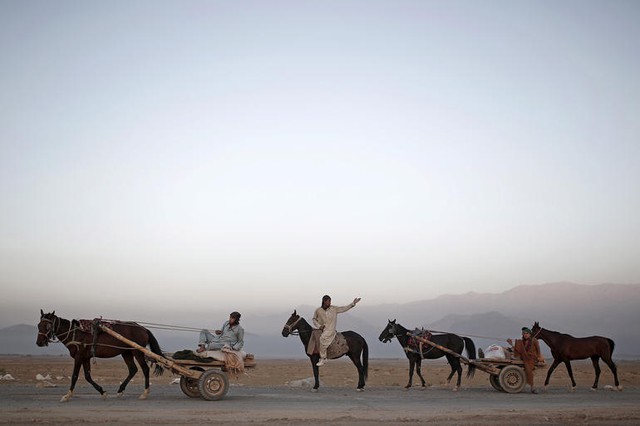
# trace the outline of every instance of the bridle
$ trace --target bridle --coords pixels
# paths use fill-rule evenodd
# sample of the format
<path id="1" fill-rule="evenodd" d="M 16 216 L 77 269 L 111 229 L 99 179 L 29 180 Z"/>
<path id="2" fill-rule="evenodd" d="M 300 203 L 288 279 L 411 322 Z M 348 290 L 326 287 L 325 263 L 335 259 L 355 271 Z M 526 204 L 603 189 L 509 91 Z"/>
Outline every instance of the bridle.
<path id="1" fill-rule="evenodd" d="M 288 330 L 289 335 L 298 335 L 300 334 L 300 330 L 294 330 L 294 329 L 301 320 L 302 318 L 299 314 L 298 317 L 292 324 L 286 323 L 283 328 Z"/>
<path id="2" fill-rule="evenodd" d="M 41 322 L 46 322 L 46 332 L 42 332 L 38 331 L 38 335 L 44 335 L 49 343 L 55 343 L 60 340 L 56 337 L 56 332 L 60 322 L 58 317 L 54 316 L 52 321 L 50 318 L 41 317 Z"/>
<path id="3" fill-rule="evenodd" d="M 539 327 L 535 334 L 532 335 L 533 338 L 539 338 L 537 337 L 541 334 L 542 330 L 542 327 Z"/>
<path id="4" fill-rule="evenodd" d="M 398 337 L 396 324 L 390 322 L 386 332 L 391 335 L 393 336 L 391 337 L 385 336 L 384 340 L 383 338 L 383 343 L 385 343 L 391 341 L 392 337 Z"/>
<path id="5" fill-rule="evenodd" d="M 47 339 L 49 343 L 57 343 L 67 338 L 69 334 L 73 331 L 73 336 L 71 340 L 74 340 L 75 336 L 75 331 L 77 327 L 71 327 L 71 323 L 67 332 L 62 333 L 63 337 L 58 336 L 58 329 L 61 322 L 60 318 L 54 315 L 52 319 L 41 317 L 41 322 L 46 322 L 46 332 L 42 332 L 38 331 L 38 335 L 44 335 Z"/>

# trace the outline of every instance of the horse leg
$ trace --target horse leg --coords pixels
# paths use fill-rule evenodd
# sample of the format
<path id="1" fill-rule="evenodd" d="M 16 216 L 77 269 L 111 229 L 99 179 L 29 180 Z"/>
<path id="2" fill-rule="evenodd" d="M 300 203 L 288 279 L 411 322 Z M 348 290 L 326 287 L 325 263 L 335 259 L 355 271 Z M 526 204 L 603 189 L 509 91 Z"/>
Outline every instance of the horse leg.
<path id="1" fill-rule="evenodd" d="M 364 375 L 364 368 L 360 360 L 359 354 L 355 354 L 352 352 L 348 352 L 348 356 L 356 367 L 358 372 L 359 377 L 358 382 L 357 391 L 364 391 L 365 382 Z"/>
<path id="2" fill-rule="evenodd" d="M 622 390 L 622 386 L 619 383 L 617 372 L 617 367 L 616 365 L 611 358 L 610 354 L 606 353 L 605 354 L 602 358 L 602 359 L 607 365 L 610 369 L 614 377 L 614 383 L 616 387 L 618 390 Z"/>
<path id="3" fill-rule="evenodd" d="M 412 385 L 412 378 L 414 373 L 414 369 L 416 364 L 416 358 L 412 356 L 409 356 L 409 379 L 407 384 L 404 389 L 409 389 Z"/>
<path id="4" fill-rule="evenodd" d="M 454 357 L 450 362 L 452 361 L 451 365 L 452 371 L 450 376 L 449 377 L 449 381 L 454 373 L 454 371 L 457 372 L 457 382 L 456 386 L 452 389 L 455 392 L 460 388 L 461 384 L 461 378 L 463 370 L 460 362 L 459 359 Z"/>
<path id="5" fill-rule="evenodd" d="M 91 374 L 91 367 L 90 358 L 85 358 L 82 363 L 83 367 L 84 373 L 85 378 L 101 395 L 103 399 L 107 399 L 107 394 L 99 384 L 98 384 L 92 379 Z"/>
<path id="6" fill-rule="evenodd" d="M 69 391 L 61 398 L 60 402 L 68 402 L 72 396 L 79 376 L 79 372 L 82 364 L 79 357 L 77 355 L 74 359 L 74 366 L 71 378 L 71 382 Z"/>
<path id="7" fill-rule="evenodd" d="M 319 387 L 319 368 L 316 363 L 320 360 L 319 354 L 314 354 L 310 356 L 314 378 L 314 385 L 312 389 L 313 392 L 317 392 L 317 391 Z"/>
<path id="8" fill-rule="evenodd" d="M 622 386 L 619 383 L 617 372 L 617 367 L 616 365 L 611 358 L 607 356 L 602 358 L 603 360 L 607 365 L 610 369 L 614 377 L 614 383 L 616 387 L 618 390 L 622 390 Z"/>
<path id="9" fill-rule="evenodd" d="M 596 390 L 598 386 L 599 378 L 601 371 L 600 367 L 599 366 L 599 356 L 595 355 L 591 357 L 595 372 L 595 380 L 591 390 L 594 391 Z"/>
<path id="10" fill-rule="evenodd" d="M 133 359 L 133 355 L 131 351 L 124 351 L 121 355 L 127 366 L 128 370 L 128 375 L 121 384 L 118 389 L 117 394 L 118 397 L 122 397 L 124 391 L 126 387 L 130 381 L 138 371 Z"/>
<path id="11" fill-rule="evenodd" d="M 149 377 L 150 369 L 146 362 L 144 354 L 139 351 L 135 351 L 134 355 L 143 372 L 145 380 L 145 385 L 143 393 L 138 398 L 142 400 L 146 400 L 150 392 L 149 381 Z"/>
<path id="12" fill-rule="evenodd" d="M 417 358 L 416 363 L 416 372 L 421 381 L 422 387 L 426 387 L 426 383 L 424 377 L 422 376 L 421 369 L 421 358 Z"/>
<path id="13" fill-rule="evenodd" d="M 545 390 L 548 386 L 550 379 L 552 373 L 559 364 L 561 360 L 553 358 L 555 359 L 554 360 L 552 364 L 549 368 L 547 374 L 544 384 L 544 385 Z"/>
<path id="14" fill-rule="evenodd" d="M 571 365 L 569 360 L 565 360 L 567 361 L 564 361 L 566 368 L 572 383 L 572 387 L 571 390 L 572 392 L 575 391 L 576 387 L 576 383 L 574 378 Z"/>

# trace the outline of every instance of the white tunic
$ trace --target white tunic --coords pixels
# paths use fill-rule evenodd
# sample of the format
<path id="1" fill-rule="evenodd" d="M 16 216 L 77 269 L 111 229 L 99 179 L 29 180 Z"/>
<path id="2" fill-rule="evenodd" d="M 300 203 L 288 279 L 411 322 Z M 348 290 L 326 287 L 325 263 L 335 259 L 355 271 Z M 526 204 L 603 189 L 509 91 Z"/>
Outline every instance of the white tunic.
<path id="1" fill-rule="evenodd" d="M 331 306 L 325 310 L 321 307 L 317 308 L 314 314 L 313 321 L 315 327 L 320 328 L 324 325 L 324 329 L 320 337 L 320 345 L 326 349 L 333 341 L 336 335 L 337 315 L 339 313 L 346 312 L 356 305 L 352 303 L 345 306 Z"/>

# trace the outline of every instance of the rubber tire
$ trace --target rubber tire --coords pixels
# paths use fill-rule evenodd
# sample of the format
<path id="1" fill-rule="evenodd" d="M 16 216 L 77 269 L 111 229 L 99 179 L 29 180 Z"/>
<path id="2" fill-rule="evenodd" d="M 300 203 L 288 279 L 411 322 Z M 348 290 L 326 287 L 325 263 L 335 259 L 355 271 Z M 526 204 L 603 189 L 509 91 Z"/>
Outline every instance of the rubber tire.
<path id="1" fill-rule="evenodd" d="M 502 369 L 498 377 L 500 385 L 506 393 L 520 393 L 524 388 L 526 384 L 526 378 L 525 374 L 524 369 L 518 366 L 514 365 L 510 365 L 503 368 Z"/>
<path id="2" fill-rule="evenodd" d="M 498 375 L 494 375 L 490 374 L 489 376 L 489 380 L 492 387 L 496 390 L 500 392 L 505 392 L 505 391 L 500 384 Z"/>
<path id="3" fill-rule="evenodd" d="M 194 398 L 200 398 L 201 394 L 198 385 L 198 380 L 183 376 L 181 376 L 180 381 L 180 387 L 184 394 L 189 397 Z"/>
<path id="4" fill-rule="evenodd" d="M 224 372 L 216 369 L 210 369 L 203 373 L 198 381 L 198 387 L 201 397 L 206 400 L 213 401 L 222 399 L 227 393 L 229 388 L 229 384 L 227 376 Z"/>
<path id="5" fill-rule="evenodd" d="M 188 378 L 190 377 L 181 376 L 180 381 L 180 387 L 184 394 L 192 398 L 200 398 L 201 394 L 198 385 L 198 379 Z M 192 367 L 191 370 L 200 371 L 204 371 L 204 369 L 199 367 Z"/>

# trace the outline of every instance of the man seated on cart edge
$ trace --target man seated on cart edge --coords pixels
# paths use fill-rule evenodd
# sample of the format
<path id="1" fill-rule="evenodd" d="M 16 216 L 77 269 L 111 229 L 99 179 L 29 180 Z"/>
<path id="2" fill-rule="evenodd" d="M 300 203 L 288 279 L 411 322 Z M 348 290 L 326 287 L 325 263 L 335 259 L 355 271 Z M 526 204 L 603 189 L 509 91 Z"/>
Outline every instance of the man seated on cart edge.
<path id="1" fill-rule="evenodd" d="M 229 320 L 224 322 L 221 328 L 213 333 L 206 329 L 201 329 L 197 352 L 200 353 L 209 350 L 220 350 L 224 347 L 227 346 L 236 351 L 240 351 L 243 347 L 244 343 L 244 330 L 240 323 L 241 314 L 235 311 L 230 314 Z"/>

